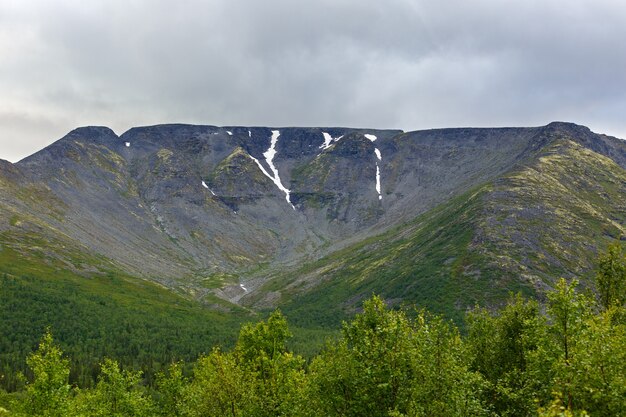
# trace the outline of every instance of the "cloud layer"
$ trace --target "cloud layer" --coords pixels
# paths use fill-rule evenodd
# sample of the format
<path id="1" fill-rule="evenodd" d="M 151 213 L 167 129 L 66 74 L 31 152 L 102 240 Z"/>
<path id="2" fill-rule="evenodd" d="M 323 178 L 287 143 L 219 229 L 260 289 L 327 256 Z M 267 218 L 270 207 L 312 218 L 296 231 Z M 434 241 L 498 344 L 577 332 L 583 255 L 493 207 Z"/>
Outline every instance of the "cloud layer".
<path id="1" fill-rule="evenodd" d="M 462 126 L 511 126 L 542 125 L 554 120 L 566 120 L 588 125 L 594 130 L 626 138 L 626 48 L 621 44 L 626 37 L 626 6 L 611 0 L 582 1 L 422 0 L 388 0 L 380 3 L 351 0 L 294 1 L 290 0 L 239 1 L 223 0 L 174 2 L 162 0 L 41 0 L 0 2 L 0 157 L 15 161 L 35 151 L 80 125 L 108 125 L 120 134 L 131 126 L 172 122 L 282 126 L 344 126 L 413 129 Z"/>

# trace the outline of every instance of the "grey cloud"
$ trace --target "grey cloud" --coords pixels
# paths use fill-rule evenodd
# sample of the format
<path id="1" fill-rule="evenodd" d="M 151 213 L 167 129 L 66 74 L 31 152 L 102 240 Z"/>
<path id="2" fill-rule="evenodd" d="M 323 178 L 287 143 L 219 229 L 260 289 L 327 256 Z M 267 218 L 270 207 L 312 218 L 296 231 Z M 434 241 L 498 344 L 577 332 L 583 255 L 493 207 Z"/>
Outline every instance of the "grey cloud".
<path id="1" fill-rule="evenodd" d="M 568 120 L 588 125 L 594 130 L 626 137 L 626 123 L 622 116 L 626 106 L 626 52 L 620 43 L 626 36 L 626 7 L 609 0 L 534 1 L 463 0 L 361 2 L 354 0 L 295 1 L 291 0 L 237 1 L 226 0 L 173 2 L 164 0 L 34 1 L 0 3 L 0 89 L 3 93 L 0 112 L 30 116 L 0 123 L 0 157 L 16 159 L 38 149 L 43 143 L 28 138 L 43 137 L 50 142 L 78 125 L 95 124 L 108 125 L 119 133 L 134 125 L 172 122 L 274 125 L 345 125 L 411 129 L 450 126 L 540 125 L 553 120 Z M 31 145 L 12 152 L 10 137 L 18 136 Z M 54 121 L 35 124 L 29 119 Z"/>

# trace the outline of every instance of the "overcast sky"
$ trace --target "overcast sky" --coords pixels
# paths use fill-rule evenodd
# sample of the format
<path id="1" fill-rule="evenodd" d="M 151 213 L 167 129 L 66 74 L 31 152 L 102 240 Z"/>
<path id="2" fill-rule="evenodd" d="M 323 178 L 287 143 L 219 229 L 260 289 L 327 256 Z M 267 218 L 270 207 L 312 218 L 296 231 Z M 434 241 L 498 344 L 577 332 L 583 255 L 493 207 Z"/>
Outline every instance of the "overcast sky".
<path id="1" fill-rule="evenodd" d="M 309 126 L 338 126 L 415 129 L 468 126 L 538 126 L 557 119 L 587 125 L 595 131 L 626 138 L 626 4 L 618 0 L 519 0 L 312 0 L 183 0 L 0 0 L 0 158 L 17 161 L 59 138 L 77 126 L 107 125 L 120 134 L 132 126 L 175 122 L 224 125 Z"/>

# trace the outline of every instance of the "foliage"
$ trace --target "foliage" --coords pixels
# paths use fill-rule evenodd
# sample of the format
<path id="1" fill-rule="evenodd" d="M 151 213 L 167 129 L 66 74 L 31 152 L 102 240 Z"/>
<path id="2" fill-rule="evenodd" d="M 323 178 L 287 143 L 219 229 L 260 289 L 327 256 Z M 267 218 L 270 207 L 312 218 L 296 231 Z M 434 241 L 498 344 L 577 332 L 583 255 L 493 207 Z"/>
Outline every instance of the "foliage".
<path id="1" fill-rule="evenodd" d="M 188 380 L 183 374 L 183 364 L 180 362 L 175 362 L 170 365 L 166 372 L 158 372 L 156 380 L 156 397 L 159 413 L 163 416 L 179 417 L 183 414 L 180 409 L 185 395 Z"/>
<path id="2" fill-rule="evenodd" d="M 538 417 L 588 417 L 588 414 L 584 411 L 576 413 L 572 411 L 564 406 L 561 398 L 557 397 L 546 407 L 540 407 L 538 411 Z"/>
<path id="3" fill-rule="evenodd" d="M 122 276 L 115 274 L 80 277 L 66 271 L 58 271 L 43 279 L 27 276 L 0 275 L 0 317 L 10 317 L 0 321 L 0 376 L 0 387 L 12 392 L 20 388 L 19 372 L 29 377 L 33 377 L 26 364 L 25 359 L 47 327 L 53 329 L 58 343 L 67 353 L 70 360 L 69 382 L 84 387 L 94 386 L 99 372 L 99 363 L 106 357 L 114 357 L 125 367 L 144 371 L 144 376 L 152 382 L 155 373 L 176 360 L 193 360 L 216 344 L 228 347 L 234 346 L 236 330 L 245 316 L 240 313 L 218 313 L 150 284 L 128 281 Z"/>
<path id="4" fill-rule="evenodd" d="M 552 350 L 556 354 L 552 366 L 556 377 L 557 389 L 567 403 L 568 408 L 572 409 L 575 394 L 572 385 L 576 378 L 572 364 L 581 333 L 588 324 L 587 319 L 591 312 L 591 301 L 581 294 L 577 293 L 575 289 L 578 283 L 574 280 L 570 286 L 564 279 L 560 279 L 554 291 L 548 293 L 548 313 L 552 321 L 551 332 L 556 348 Z"/>
<path id="5" fill-rule="evenodd" d="M 61 417 L 67 415 L 69 402 L 70 386 L 68 382 L 70 370 L 68 360 L 63 357 L 61 349 L 54 344 L 52 334 L 48 330 L 42 338 L 37 351 L 28 357 L 27 362 L 33 374 L 33 382 L 27 386 L 25 397 L 21 407 L 24 414 L 46 417 Z"/>
<path id="6" fill-rule="evenodd" d="M 80 388 L 69 385 L 71 364 L 47 331 L 44 335 L 37 350 L 27 358 L 29 382 L 21 392 L 0 396 L 0 415 L 96 417 L 103 416 L 253 417 L 286 416 L 301 417 L 328 416 L 416 417 L 421 416 L 512 416 L 573 417 L 626 415 L 626 329 L 624 307 L 615 303 L 599 310 L 594 300 L 577 290 L 577 282 L 561 279 L 548 294 L 544 314 L 538 302 L 514 294 L 498 312 L 476 307 L 466 315 L 467 333 L 464 337 L 453 323 L 425 310 L 414 311 L 391 309 L 381 297 L 375 296 L 364 302 L 362 312 L 343 324 L 340 335 L 328 340 L 325 349 L 307 364 L 303 358 L 289 351 L 288 344 L 291 333 L 285 316 L 276 310 L 264 321 L 242 325 L 234 350 L 215 348 L 192 363 L 175 362 L 156 373 L 156 382 L 152 383 L 139 371 L 121 368 L 116 360 L 102 360 L 95 387 Z"/>
<path id="7" fill-rule="evenodd" d="M 539 312 L 539 307 L 536 301 L 524 300 L 519 294 L 511 297 L 505 307 L 495 316 L 485 309 L 476 308 L 467 315 L 468 335 L 466 340 L 471 368 L 481 373 L 486 382 L 483 393 L 483 399 L 497 415 L 532 415 L 536 407 L 537 395 L 539 391 L 538 382 L 529 369 L 530 356 L 537 349 L 546 322 Z"/>
<path id="8" fill-rule="evenodd" d="M 571 360 L 571 390 L 575 393 L 574 402 L 577 409 L 583 409 L 594 415 L 612 416 L 626 415 L 626 327 L 622 324 L 616 324 L 612 316 L 615 311 L 607 311 L 589 318 L 577 339 L 575 353 Z"/>
<path id="9" fill-rule="evenodd" d="M 141 384 L 141 372 L 122 371 L 116 361 L 109 359 L 105 359 L 101 366 L 101 373 L 96 387 L 92 390 L 82 392 L 75 401 L 75 408 L 72 414 L 76 416 L 95 417 L 141 417 L 153 415 L 152 410 L 152 401 L 144 394 L 144 390 Z"/>
<path id="10" fill-rule="evenodd" d="M 302 358 L 287 351 L 286 344 L 287 340 L 291 335 L 285 317 L 277 310 L 271 314 L 267 321 L 263 321 L 253 325 L 244 325 L 241 330 L 234 354 L 238 364 L 243 370 L 250 385 L 254 399 L 250 404 L 248 415 L 261 416 L 280 416 L 298 415 L 304 380 L 304 362 Z"/>
<path id="11" fill-rule="evenodd" d="M 601 304 L 604 309 L 608 309 L 614 306 L 623 306 L 626 301 L 626 256 L 623 252 L 623 249 L 619 242 L 614 242 L 608 246 L 607 251 L 599 256 L 596 277 L 597 287 Z"/>
<path id="12" fill-rule="evenodd" d="M 182 404 L 180 415 L 198 417 L 205 416 L 210 417 L 215 416 L 234 417 L 245 416 L 244 412 L 249 406 L 251 400 L 250 381 L 246 379 L 243 370 L 237 366 L 233 355 L 223 353 L 216 348 L 211 354 L 199 359 L 194 369 L 193 380 L 189 385 Z"/>
<path id="13" fill-rule="evenodd" d="M 325 352 L 317 358 L 311 367 L 313 400 L 317 402 L 317 415 L 340 416 L 386 416 L 390 414 L 416 416 L 437 415 L 466 416 L 479 414 L 481 407 L 477 399 L 475 390 L 480 384 L 478 376 L 469 372 L 463 361 L 462 343 L 457 330 L 440 318 L 420 312 L 415 321 L 409 320 L 404 312 L 388 310 L 380 297 L 374 297 L 364 303 L 364 311 L 351 322 L 343 325 L 343 338 L 337 343 L 330 344 Z"/>

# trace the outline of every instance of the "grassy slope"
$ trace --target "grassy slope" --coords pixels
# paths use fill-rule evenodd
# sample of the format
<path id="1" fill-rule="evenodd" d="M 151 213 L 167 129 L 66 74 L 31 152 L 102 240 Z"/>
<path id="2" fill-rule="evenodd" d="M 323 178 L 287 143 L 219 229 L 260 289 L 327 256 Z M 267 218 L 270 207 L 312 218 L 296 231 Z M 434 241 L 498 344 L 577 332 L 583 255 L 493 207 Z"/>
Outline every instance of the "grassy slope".
<path id="1" fill-rule="evenodd" d="M 548 147 L 531 163 L 517 169 L 495 182 L 494 189 L 485 202 L 483 216 L 477 236 L 483 247 L 483 253 L 502 270 L 517 276 L 540 290 L 550 285 L 558 276 L 579 277 L 588 282 L 593 275 L 594 259 L 598 249 L 603 249 L 609 240 L 623 237 L 626 230 L 626 204 L 623 197 L 626 192 L 626 172 L 610 159 L 570 141 L 559 140 Z"/>
<path id="2" fill-rule="evenodd" d="M 88 255 L 49 230 L 41 230 L 47 235 L 24 231 L 5 231 L 0 234 L 0 344 L 0 375 L 5 374 L 5 379 L 0 378 L 0 385 L 12 389 L 16 387 L 15 370 L 25 370 L 25 357 L 35 346 L 46 327 L 50 327 L 63 348 L 74 361 L 72 379 L 86 385 L 95 373 L 99 361 L 105 356 L 115 357 L 127 365 L 148 370 L 157 370 L 160 366 L 178 358 L 193 359 L 202 352 L 209 352 L 214 345 L 230 346 L 234 342 L 240 322 L 252 319 L 248 313 L 216 299 L 207 299 L 211 307 L 191 301 L 154 284 L 134 278 L 112 268 L 106 260 Z M 23 223 L 23 227 L 36 228 Z"/>
<path id="3" fill-rule="evenodd" d="M 476 303 L 494 305 L 503 301 L 510 290 L 540 296 L 558 276 L 579 277 L 589 284 L 596 251 L 623 233 L 626 222 L 626 208 L 622 197 L 626 191 L 626 172 L 611 160 L 567 140 L 553 142 L 532 160 L 496 180 L 451 200 L 407 224 L 284 274 L 266 283 L 262 292 L 280 296 L 278 303 L 292 320 L 301 325 L 335 326 L 354 312 L 360 300 L 373 292 L 382 294 L 393 303 L 410 302 L 444 314 L 459 321 L 464 311 Z"/>
<path id="4" fill-rule="evenodd" d="M 461 273 L 467 265 L 480 262 L 468 248 L 472 238 L 481 199 L 489 187 L 484 187 L 454 199 L 408 224 L 335 253 L 266 284 L 263 290 L 276 291 L 287 284 L 287 290 L 283 291 L 282 299 L 287 301 L 280 306 L 292 320 L 301 325 L 335 326 L 354 313 L 361 300 L 375 293 L 383 294 L 389 300 L 396 303 L 403 301 L 413 302 L 458 319 L 460 315 L 455 305 L 483 301 L 486 296 L 498 299 L 505 295 L 514 282 L 500 283 L 499 287 L 493 287 L 490 272 L 485 267 L 479 280 Z M 320 281 L 314 288 L 300 292 L 319 276 Z"/>

